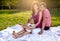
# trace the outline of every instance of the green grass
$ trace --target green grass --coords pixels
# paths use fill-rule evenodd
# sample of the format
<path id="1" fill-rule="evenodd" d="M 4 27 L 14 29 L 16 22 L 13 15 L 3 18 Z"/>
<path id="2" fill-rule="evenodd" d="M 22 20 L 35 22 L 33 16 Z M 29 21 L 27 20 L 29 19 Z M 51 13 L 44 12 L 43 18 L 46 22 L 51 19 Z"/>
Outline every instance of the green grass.
<path id="1" fill-rule="evenodd" d="M 52 24 L 51 22 L 52 25 L 50 26 L 60 26 L 60 10 L 52 10 L 50 11 L 51 13 L 51 18 L 52 22 L 51 20 Z"/>
<path id="2" fill-rule="evenodd" d="M 12 26 L 16 24 L 26 24 L 29 17 L 30 17 L 31 11 L 22 11 L 18 12 L 20 11 L 16 11 L 4 10 L 0 10 L 0 30 L 2 30 L 8 27 L 8 26 Z M 60 24 L 60 12 L 59 11 L 55 11 L 51 10 L 51 16 L 52 20 L 51 18 L 52 21 L 52 25 L 50 26 L 59 26 Z"/>
<path id="3" fill-rule="evenodd" d="M 29 17 L 31 12 L 27 11 L 23 12 L 13 13 L 15 14 L 11 13 L 13 14 L 6 14 L 8 13 L 2 14 L 0 14 L 0 30 L 2 30 L 9 26 L 12 26 L 16 24 L 23 24 L 27 23 L 27 21 Z"/>

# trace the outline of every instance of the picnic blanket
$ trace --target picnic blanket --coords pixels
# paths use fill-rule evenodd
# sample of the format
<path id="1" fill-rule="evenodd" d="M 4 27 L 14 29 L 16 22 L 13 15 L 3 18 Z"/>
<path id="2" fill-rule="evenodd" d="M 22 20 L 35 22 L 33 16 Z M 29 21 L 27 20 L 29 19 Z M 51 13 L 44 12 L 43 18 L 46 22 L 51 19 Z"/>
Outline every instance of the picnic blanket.
<path id="1" fill-rule="evenodd" d="M 50 30 L 44 30 L 43 34 L 41 35 L 36 34 L 41 30 L 37 29 L 33 30 L 32 33 L 33 34 L 29 34 L 19 38 L 15 39 L 12 37 L 12 33 L 13 31 L 18 32 L 21 30 L 22 30 L 22 26 L 18 24 L 16 25 L 15 25 L 11 27 L 6 27 L 8 28 L 1 31 L 0 32 L 0 41 L 60 41 L 59 39 L 60 37 L 59 32 L 60 34 L 60 26 L 56 27 L 51 27 Z"/>

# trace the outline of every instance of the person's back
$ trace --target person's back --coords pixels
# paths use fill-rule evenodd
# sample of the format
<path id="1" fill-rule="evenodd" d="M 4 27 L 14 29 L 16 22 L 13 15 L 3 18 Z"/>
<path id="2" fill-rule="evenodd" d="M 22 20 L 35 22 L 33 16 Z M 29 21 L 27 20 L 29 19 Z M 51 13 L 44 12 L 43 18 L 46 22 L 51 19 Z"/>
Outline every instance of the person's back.
<path id="1" fill-rule="evenodd" d="M 51 18 L 50 13 L 48 9 L 45 9 L 43 12 L 43 19 L 46 19 L 45 23 L 45 27 L 46 26 L 50 27 L 51 23 Z"/>

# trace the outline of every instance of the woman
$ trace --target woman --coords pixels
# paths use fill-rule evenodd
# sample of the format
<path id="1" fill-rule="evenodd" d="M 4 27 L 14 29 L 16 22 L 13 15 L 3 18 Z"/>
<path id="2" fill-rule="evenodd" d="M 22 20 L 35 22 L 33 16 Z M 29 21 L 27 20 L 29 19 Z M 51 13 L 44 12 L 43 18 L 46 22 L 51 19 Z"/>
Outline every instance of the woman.
<path id="1" fill-rule="evenodd" d="M 32 13 L 31 18 L 35 19 L 34 20 L 35 25 L 36 24 L 35 26 L 37 27 L 35 28 L 41 28 L 42 27 L 42 23 L 43 19 L 42 12 L 40 9 L 40 5 L 39 2 L 35 1 L 32 5 Z"/>
<path id="2" fill-rule="evenodd" d="M 42 12 L 43 16 L 43 20 L 42 25 L 41 32 L 39 32 L 39 34 L 43 33 L 43 30 L 49 30 L 51 23 L 51 18 L 50 13 L 46 6 L 46 3 L 45 2 L 41 2 L 40 5 L 40 9 Z"/>

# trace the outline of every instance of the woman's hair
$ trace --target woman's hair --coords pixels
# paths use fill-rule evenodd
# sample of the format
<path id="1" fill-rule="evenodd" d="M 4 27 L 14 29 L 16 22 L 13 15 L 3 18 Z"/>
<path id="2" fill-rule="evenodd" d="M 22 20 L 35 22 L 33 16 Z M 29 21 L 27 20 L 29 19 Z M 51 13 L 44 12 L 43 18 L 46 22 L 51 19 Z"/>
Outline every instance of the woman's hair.
<path id="1" fill-rule="evenodd" d="M 40 9 L 40 5 L 38 1 L 34 1 L 32 4 L 31 8 L 33 12 L 31 13 L 35 13 L 34 9 L 34 5 L 37 5 L 38 6 L 38 10 L 40 10 L 39 7 Z"/>
<path id="2" fill-rule="evenodd" d="M 41 6 L 42 4 L 45 8 L 46 7 L 46 3 L 45 2 L 41 2 L 40 5 Z"/>

